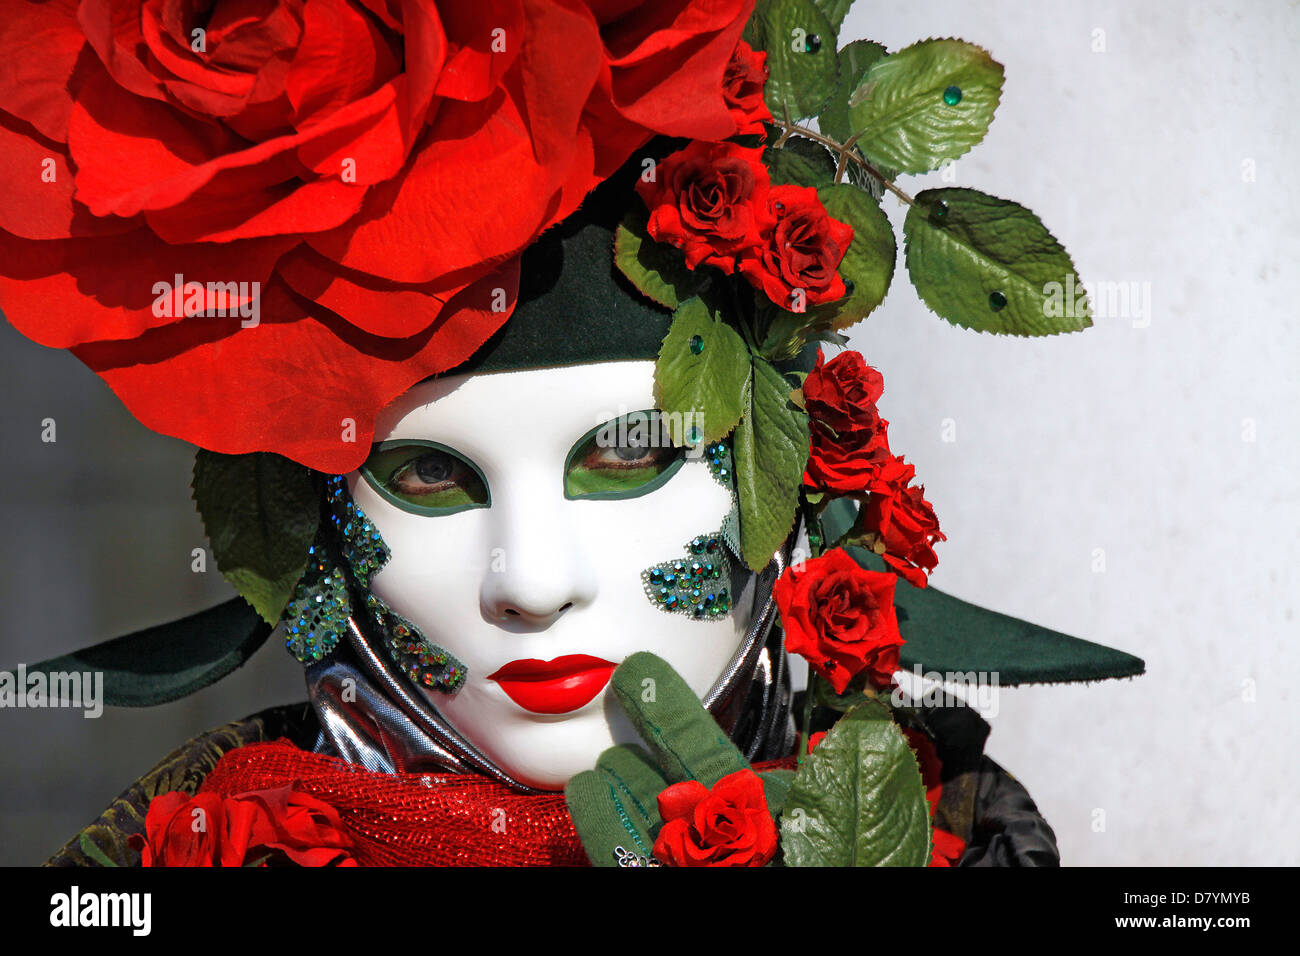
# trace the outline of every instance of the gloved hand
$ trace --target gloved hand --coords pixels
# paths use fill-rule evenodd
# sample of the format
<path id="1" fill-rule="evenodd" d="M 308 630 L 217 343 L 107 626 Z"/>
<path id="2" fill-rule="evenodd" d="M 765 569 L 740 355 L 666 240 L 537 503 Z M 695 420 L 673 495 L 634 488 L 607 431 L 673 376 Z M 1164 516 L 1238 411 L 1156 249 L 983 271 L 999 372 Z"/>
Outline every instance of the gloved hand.
<path id="1" fill-rule="evenodd" d="M 631 744 L 612 747 L 602 753 L 594 770 L 579 773 L 565 786 L 566 801 L 587 855 L 594 866 L 655 866 L 652 851 L 662 822 L 657 796 L 674 783 L 695 780 L 710 789 L 721 779 L 738 771 L 751 769 L 746 759 L 724 733 L 685 682 L 663 659 L 644 651 L 628 657 L 613 673 L 611 683 L 615 695 L 649 750 Z M 779 814 L 794 774 L 790 770 L 773 770 L 760 773 L 769 810 L 774 818 Z"/>

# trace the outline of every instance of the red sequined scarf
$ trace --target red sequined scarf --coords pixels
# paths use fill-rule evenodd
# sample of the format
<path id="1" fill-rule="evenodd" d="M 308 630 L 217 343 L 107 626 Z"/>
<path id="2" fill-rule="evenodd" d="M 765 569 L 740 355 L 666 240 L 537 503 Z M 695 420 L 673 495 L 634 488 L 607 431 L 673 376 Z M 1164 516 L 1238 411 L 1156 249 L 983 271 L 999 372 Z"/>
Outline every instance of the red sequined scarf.
<path id="1" fill-rule="evenodd" d="M 199 790 L 227 796 L 289 785 L 334 807 L 354 842 L 351 853 L 362 866 L 587 866 L 588 862 L 561 793 L 527 796 L 485 777 L 472 774 L 377 773 L 339 759 L 306 752 L 283 740 L 244 746 L 225 753 Z"/>

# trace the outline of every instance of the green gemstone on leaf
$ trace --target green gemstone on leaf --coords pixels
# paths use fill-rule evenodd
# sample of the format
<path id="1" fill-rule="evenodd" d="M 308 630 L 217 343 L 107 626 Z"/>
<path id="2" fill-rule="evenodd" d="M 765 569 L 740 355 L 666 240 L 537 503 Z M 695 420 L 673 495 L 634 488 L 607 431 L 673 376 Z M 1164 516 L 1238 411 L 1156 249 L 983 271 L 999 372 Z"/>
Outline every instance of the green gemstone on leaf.
<path id="1" fill-rule="evenodd" d="M 698 426 L 692 426 L 689 430 L 687 436 L 687 443 L 692 446 L 697 445 L 703 438 L 703 433 Z"/>
<path id="2" fill-rule="evenodd" d="M 705 345 L 703 338 L 698 335 L 694 335 L 689 341 L 689 347 L 692 354 L 698 355 L 703 352 Z"/>
<path id="3" fill-rule="evenodd" d="M 932 206 L 931 214 L 934 219 L 943 219 L 948 214 L 948 206 L 946 202 L 941 201 L 936 203 Z"/>
<path id="4" fill-rule="evenodd" d="M 819 51 L 822 45 L 822 40 L 819 34 L 810 34 L 806 36 L 804 47 L 805 52 L 810 53 L 815 53 Z"/>
<path id="5" fill-rule="evenodd" d="M 962 100 L 962 92 L 959 86 L 951 85 L 944 90 L 943 99 L 946 104 L 952 106 L 956 105 Z"/>
<path id="6" fill-rule="evenodd" d="M 1008 301 L 1005 295 L 999 291 L 994 291 L 989 296 L 989 302 L 990 308 L 994 311 L 999 311 L 1005 307 Z"/>

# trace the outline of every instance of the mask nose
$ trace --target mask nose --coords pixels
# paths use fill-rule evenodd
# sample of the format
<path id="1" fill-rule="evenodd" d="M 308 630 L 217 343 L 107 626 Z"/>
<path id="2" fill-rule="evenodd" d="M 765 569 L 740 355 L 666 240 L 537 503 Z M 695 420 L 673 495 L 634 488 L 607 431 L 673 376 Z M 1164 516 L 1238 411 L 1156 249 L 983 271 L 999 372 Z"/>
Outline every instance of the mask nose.
<path id="1" fill-rule="evenodd" d="M 573 525 L 564 520 L 565 505 L 573 504 L 567 500 L 539 501 L 535 491 L 531 496 L 510 495 L 511 503 L 493 504 L 497 524 L 481 592 L 481 606 L 485 618 L 510 631 L 533 631 L 548 628 L 564 614 L 589 605 L 597 595 L 593 568 Z"/>

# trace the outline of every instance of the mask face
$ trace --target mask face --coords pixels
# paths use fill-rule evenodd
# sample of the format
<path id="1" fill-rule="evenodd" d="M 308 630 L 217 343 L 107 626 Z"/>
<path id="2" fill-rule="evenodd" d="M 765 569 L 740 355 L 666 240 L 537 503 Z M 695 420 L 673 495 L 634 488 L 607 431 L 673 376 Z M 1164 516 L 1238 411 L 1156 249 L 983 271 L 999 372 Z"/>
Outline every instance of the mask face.
<path id="1" fill-rule="evenodd" d="M 694 539 L 717 535 L 732 505 L 731 493 L 711 473 L 705 457 L 670 446 L 653 414 L 653 361 L 632 361 L 450 377 L 418 385 L 391 406 L 376 427 L 377 443 L 363 470 L 348 477 L 352 495 L 391 549 L 391 559 L 372 581 L 373 592 L 464 666 L 467 676 L 455 694 L 421 687 L 428 701 L 468 740 L 514 778 L 535 787 L 558 791 L 572 775 L 592 767 L 604 748 L 635 739 L 607 685 L 612 668 L 635 651 L 649 650 L 666 659 L 701 698 L 712 688 L 742 643 L 752 612 L 752 574 L 742 594 L 732 594 L 729 612 L 695 618 L 688 609 L 670 613 L 648 595 L 642 572 L 669 562 L 697 560 L 687 548 Z M 710 589 L 734 588 L 725 578 Z"/>

